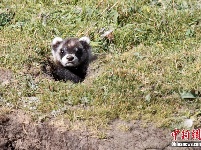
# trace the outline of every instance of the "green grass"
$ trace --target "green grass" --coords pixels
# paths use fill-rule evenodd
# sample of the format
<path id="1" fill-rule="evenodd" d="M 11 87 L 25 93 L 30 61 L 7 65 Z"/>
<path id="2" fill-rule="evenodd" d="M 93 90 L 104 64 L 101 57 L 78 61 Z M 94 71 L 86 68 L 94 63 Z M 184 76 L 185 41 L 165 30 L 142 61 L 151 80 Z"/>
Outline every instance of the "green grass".
<path id="1" fill-rule="evenodd" d="M 181 99 L 180 92 L 190 92 L 194 94 L 201 92 L 201 76 L 200 72 L 201 66 L 200 54 L 201 48 L 201 5 L 199 1 L 195 0 L 177 0 L 173 1 L 169 0 L 164 1 L 152 0 L 114 1 L 116 0 L 104 1 L 91 1 L 59 0 L 51 1 L 45 0 L 41 1 L 33 0 L 20 1 L 3 0 L 0 4 L 0 63 L 2 68 L 6 68 L 12 70 L 14 74 L 12 82 L 8 85 L 1 85 L 2 99 L 5 99 L 0 104 L 3 108 L 8 102 L 13 108 L 25 110 L 33 112 L 37 117 L 50 115 L 63 116 L 74 123 L 80 122 L 96 129 L 107 126 L 110 121 L 117 119 L 124 119 L 128 120 L 139 119 L 153 122 L 160 126 L 174 127 L 178 118 L 183 116 L 187 118 L 193 116 L 200 111 L 200 99 L 198 96 L 192 100 Z M 95 68 L 98 76 L 88 77 L 84 83 L 79 84 L 65 83 L 51 80 L 43 76 L 40 69 L 41 63 L 45 61 L 47 56 L 51 55 L 51 49 L 50 45 L 51 41 L 55 36 L 68 37 L 73 37 L 90 36 L 93 47 L 93 52 L 99 54 L 106 54 L 105 58 L 99 59 L 90 65 Z M 114 39 L 102 38 L 100 32 L 103 28 L 106 30 L 113 29 Z M 37 101 L 29 102 L 29 97 L 36 97 Z"/>

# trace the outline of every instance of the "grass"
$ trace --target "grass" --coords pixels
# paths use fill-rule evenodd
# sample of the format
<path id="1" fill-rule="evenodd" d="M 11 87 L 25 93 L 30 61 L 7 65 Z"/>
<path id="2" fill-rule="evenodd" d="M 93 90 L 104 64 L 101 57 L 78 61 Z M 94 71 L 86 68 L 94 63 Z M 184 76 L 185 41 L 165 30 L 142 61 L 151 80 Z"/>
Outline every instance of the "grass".
<path id="1" fill-rule="evenodd" d="M 6 104 L 15 109 L 19 109 L 34 112 L 36 119 L 42 116 L 62 116 L 70 120 L 73 125 L 80 124 L 80 128 L 84 124 L 90 127 L 97 129 L 105 127 L 112 121 L 116 119 L 132 120 L 137 119 L 153 122 L 159 126 L 176 127 L 178 119 L 184 117 L 188 118 L 194 115 L 198 120 L 199 116 L 195 116 L 200 110 L 200 100 L 199 96 L 201 84 L 200 64 L 201 22 L 201 6 L 199 1 L 195 0 L 177 0 L 173 1 L 169 0 L 163 1 L 156 0 L 126 1 L 105 0 L 97 1 L 56 0 L 52 1 L 44 0 L 40 1 L 34 0 L 19 1 L 3 0 L 0 4 L 0 65 L 3 68 L 11 69 L 15 77 L 9 85 L 1 85 L 2 101 L 0 105 L 7 108 Z M 51 53 L 50 42 L 55 36 L 68 37 L 73 37 L 90 36 L 93 47 L 93 52 L 100 55 L 105 54 L 105 58 L 99 59 L 95 62 L 91 64 L 98 76 L 89 77 L 84 83 L 79 84 L 65 83 L 51 80 L 42 76 L 41 65 Z M 181 98 L 180 93 L 183 92 L 190 93 L 196 95 L 196 98 L 191 100 Z M 113 28 L 112 37 L 101 38 L 101 30 L 107 31 Z"/>

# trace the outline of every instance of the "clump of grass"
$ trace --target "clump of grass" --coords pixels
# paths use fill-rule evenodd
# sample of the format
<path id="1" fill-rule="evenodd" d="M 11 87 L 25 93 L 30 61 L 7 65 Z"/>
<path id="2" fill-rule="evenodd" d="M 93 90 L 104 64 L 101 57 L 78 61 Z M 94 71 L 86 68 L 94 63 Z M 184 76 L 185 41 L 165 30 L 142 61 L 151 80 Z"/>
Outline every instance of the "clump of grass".
<path id="1" fill-rule="evenodd" d="M 1 12 L 0 10 L 0 29 L 7 24 L 10 23 L 10 22 L 13 18 L 15 13 L 12 12 L 8 10 L 4 11 Z"/>
<path id="2" fill-rule="evenodd" d="M 80 121 L 85 123 L 98 129 L 106 125 L 111 121 L 119 118 L 128 120 L 137 119 L 154 122 L 161 126 L 169 126 L 175 121 L 174 116 L 182 116 L 189 112 L 193 115 L 200 108 L 199 97 L 191 102 L 180 99 L 179 91 L 200 91 L 199 87 L 201 82 L 200 69 L 200 41 L 201 43 L 200 5 L 197 0 L 187 1 L 175 0 L 174 3 L 171 1 L 148 1 L 144 0 L 140 1 L 101 1 L 95 2 L 90 0 L 83 2 L 71 0 L 67 2 L 62 0 L 50 3 L 49 1 L 23 1 L 13 2 L 9 0 L 1 3 L 0 8 L 5 8 L 9 7 L 16 15 L 9 24 L 5 24 L 0 31 L 1 50 L 0 59 L 1 67 L 8 68 L 14 72 L 13 81 L 8 85 L 1 85 L 3 97 L 7 102 L 12 103 L 14 108 L 28 110 L 22 106 L 21 100 L 25 97 L 36 97 L 39 102 L 32 111 L 38 115 L 53 114 L 53 116 L 62 115 L 72 121 Z M 97 65 L 97 71 L 100 69 L 100 74 L 81 84 L 63 83 L 44 77 L 40 69 L 41 63 L 45 61 L 47 56 L 51 55 L 50 44 L 53 37 L 58 36 L 64 37 L 68 36 L 82 36 L 84 35 L 89 36 L 92 41 L 94 53 L 102 54 L 106 54 L 106 57 L 98 60 L 93 65 Z M 101 38 L 101 31 L 107 31 L 113 28 L 112 38 Z"/>

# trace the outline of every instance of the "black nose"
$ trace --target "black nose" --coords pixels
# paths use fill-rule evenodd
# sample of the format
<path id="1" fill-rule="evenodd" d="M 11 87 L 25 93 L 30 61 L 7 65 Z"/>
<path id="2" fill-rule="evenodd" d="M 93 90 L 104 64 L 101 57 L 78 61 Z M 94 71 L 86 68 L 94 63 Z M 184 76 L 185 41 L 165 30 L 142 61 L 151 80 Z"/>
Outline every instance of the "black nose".
<path id="1" fill-rule="evenodd" d="M 69 61 L 71 61 L 75 58 L 72 56 L 68 56 L 67 59 Z"/>

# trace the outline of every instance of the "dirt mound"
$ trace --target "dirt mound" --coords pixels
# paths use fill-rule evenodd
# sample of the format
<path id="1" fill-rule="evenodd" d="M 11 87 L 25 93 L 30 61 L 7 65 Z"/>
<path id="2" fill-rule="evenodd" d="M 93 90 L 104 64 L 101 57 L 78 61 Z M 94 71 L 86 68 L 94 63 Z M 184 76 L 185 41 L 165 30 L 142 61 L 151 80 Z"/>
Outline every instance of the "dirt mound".
<path id="1" fill-rule="evenodd" d="M 106 139 L 100 139 L 90 136 L 88 132 L 68 131 L 62 131 L 46 122 L 38 123 L 31 121 L 30 117 L 24 113 L 19 111 L 15 111 L 10 114 L 2 116 L 0 116 L 0 149 L 3 150 L 58 150 L 80 150 L 78 149 L 87 150 L 122 150 L 127 149 L 131 150 L 138 149 L 138 150 L 145 149 L 176 149 L 169 146 L 172 138 L 169 131 L 149 126 L 148 128 L 142 127 L 139 121 L 135 123 L 126 124 L 119 120 L 112 123 L 111 130 L 108 131 Z"/>
<path id="2" fill-rule="evenodd" d="M 98 148 L 94 147 L 92 141 L 88 141 L 87 137 L 77 133 L 73 132 L 65 131 L 67 132 L 59 132 L 57 129 L 52 126 L 48 125 L 48 122 L 44 123 L 38 124 L 31 122 L 30 119 L 24 113 L 20 112 L 15 112 L 11 114 L 6 116 L 1 116 L 0 119 L 0 149 L 5 150 L 55 150 L 80 149 L 80 148 L 85 149 L 96 149 Z"/>

